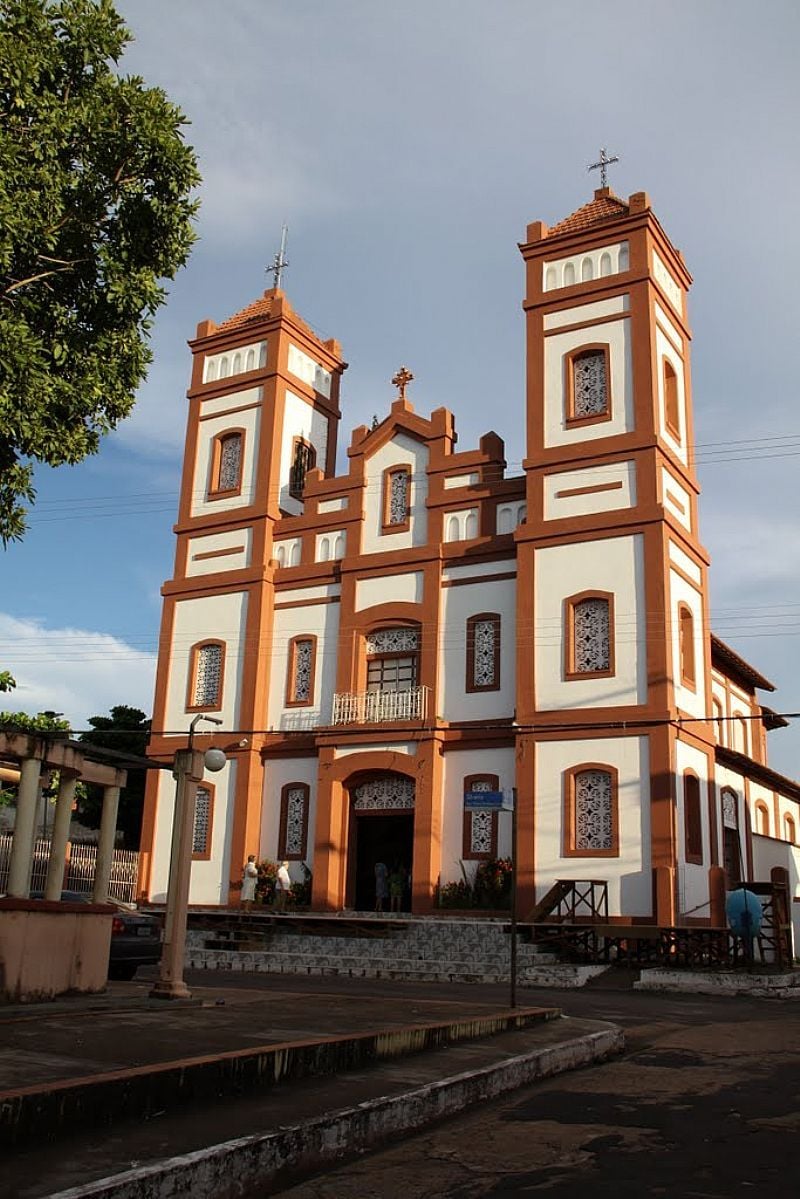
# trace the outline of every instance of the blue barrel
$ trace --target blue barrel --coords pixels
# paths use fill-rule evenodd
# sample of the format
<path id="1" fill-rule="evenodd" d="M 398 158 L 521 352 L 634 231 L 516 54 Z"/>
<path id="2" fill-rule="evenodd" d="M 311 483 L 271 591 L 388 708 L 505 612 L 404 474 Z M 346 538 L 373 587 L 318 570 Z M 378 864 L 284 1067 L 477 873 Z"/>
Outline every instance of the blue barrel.
<path id="1" fill-rule="evenodd" d="M 736 935 L 750 940 L 759 934 L 763 917 L 763 910 L 758 896 L 744 888 L 740 888 L 729 893 L 726 902 L 726 913 L 731 931 Z"/>

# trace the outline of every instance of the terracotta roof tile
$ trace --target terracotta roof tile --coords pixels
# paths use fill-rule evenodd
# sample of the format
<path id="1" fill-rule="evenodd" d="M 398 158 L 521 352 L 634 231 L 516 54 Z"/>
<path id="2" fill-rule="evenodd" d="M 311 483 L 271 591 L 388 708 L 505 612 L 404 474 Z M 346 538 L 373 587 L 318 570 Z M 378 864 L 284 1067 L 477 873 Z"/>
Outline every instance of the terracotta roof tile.
<path id="1" fill-rule="evenodd" d="M 596 197 L 591 201 L 581 207 L 548 230 L 548 236 L 577 232 L 629 215 L 629 207 L 627 203 L 615 196 L 602 194 Z"/>
<path id="2" fill-rule="evenodd" d="M 270 316 L 273 302 L 273 296 L 263 296 L 252 303 L 217 326 L 217 331 L 225 331 L 240 327 L 254 321 L 266 319 Z"/>

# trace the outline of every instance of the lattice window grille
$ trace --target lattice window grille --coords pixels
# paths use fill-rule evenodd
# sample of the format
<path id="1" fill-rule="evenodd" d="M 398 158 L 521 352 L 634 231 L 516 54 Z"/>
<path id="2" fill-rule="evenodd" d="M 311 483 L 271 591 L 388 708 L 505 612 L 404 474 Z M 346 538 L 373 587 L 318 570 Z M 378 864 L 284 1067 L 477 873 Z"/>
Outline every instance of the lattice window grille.
<path id="1" fill-rule="evenodd" d="M 573 360 L 573 417 L 580 418 L 606 414 L 608 403 L 606 368 L 606 354 L 601 350 L 585 352 Z"/>
<path id="2" fill-rule="evenodd" d="M 609 850 L 613 848 L 612 778 L 608 772 L 599 770 L 581 771 L 574 777 L 575 830 L 575 849 L 588 851 Z"/>
<path id="3" fill-rule="evenodd" d="M 378 655 L 396 653 L 418 652 L 419 646 L 419 632 L 414 629 L 404 628 L 379 630 L 368 635 L 366 639 L 367 654 Z"/>
<path id="4" fill-rule="evenodd" d="M 589 673 L 609 670 L 611 662 L 610 623 L 609 601 L 599 598 L 588 598 L 575 604 L 573 608 L 573 643 L 574 663 L 573 668 L 576 673 Z"/>
<path id="5" fill-rule="evenodd" d="M 408 471 L 398 471 L 391 474 L 389 488 L 388 525 L 406 524 L 409 514 L 409 501 L 410 479 Z"/>
<path id="6" fill-rule="evenodd" d="M 492 835 L 493 821 L 491 812 L 471 812 L 470 843 L 470 852 L 474 854 L 491 854 L 492 848 Z"/>
<path id="7" fill-rule="evenodd" d="M 211 805 L 211 793 L 206 787 L 197 786 L 193 830 L 192 853 L 197 854 L 205 854 L 208 850 L 208 841 L 210 829 Z"/>
<path id="8" fill-rule="evenodd" d="M 473 686 L 480 687 L 494 686 L 496 682 L 496 653 L 499 631 L 496 620 L 482 620 L 474 623 L 473 680 Z"/>
<path id="9" fill-rule="evenodd" d="M 311 687 L 313 644 L 311 640 L 299 640 L 294 643 L 294 658 L 293 698 L 295 702 L 309 702 L 311 698 Z"/>
<path id="10" fill-rule="evenodd" d="M 729 791 L 723 791 L 722 796 L 723 824 L 726 828 L 738 829 L 738 825 L 737 798 L 735 794 Z"/>
<path id="11" fill-rule="evenodd" d="M 354 809 L 359 810 L 374 810 L 397 809 L 408 810 L 414 808 L 414 784 L 412 780 L 401 776 L 392 776 L 365 782 L 354 789 Z"/>
<path id="12" fill-rule="evenodd" d="M 198 707 L 212 706 L 218 703 L 221 681 L 222 659 L 222 646 L 215 644 L 201 646 L 197 652 L 196 661 L 193 700 L 193 706 Z"/>
<path id="13" fill-rule="evenodd" d="M 306 824 L 306 816 L 307 794 L 304 787 L 289 788 L 287 795 L 285 853 L 289 855 L 302 855 L 305 849 L 304 842 L 304 832 Z"/>
<path id="14" fill-rule="evenodd" d="M 236 434 L 223 438 L 220 455 L 219 478 L 218 486 L 220 490 L 232 490 L 239 486 L 241 465 L 242 447 L 242 438 L 240 434 Z"/>

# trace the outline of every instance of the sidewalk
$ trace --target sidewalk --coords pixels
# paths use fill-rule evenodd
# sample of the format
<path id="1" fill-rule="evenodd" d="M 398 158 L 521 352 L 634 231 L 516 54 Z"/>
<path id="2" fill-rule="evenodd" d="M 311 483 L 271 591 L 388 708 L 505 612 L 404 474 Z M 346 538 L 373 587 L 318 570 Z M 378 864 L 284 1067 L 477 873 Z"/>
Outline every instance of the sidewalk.
<path id="1" fill-rule="evenodd" d="M 220 1196 L 233 1168 L 240 1186 L 244 1171 L 255 1184 L 324 1164 L 356 1148 L 369 1146 L 515 1086 L 619 1052 L 623 1038 L 617 1028 L 596 1021 L 561 1019 L 557 1009 L 526 1006 L 509 1013 L 504 987 L 437 987 L 403 984 L 380 988 L 353 980 L 319 979 L 316 986 L 285 978 L 254 979 L 250 986 L 196 986 L 191 1002 L 175 1004 L 148 1000 L 149 983 L 113 983 L 107 997 L 0 1011 L 0 1101 L 6 1136 L 0 1196 L 35 1199 L 75 1187 L 73 1195 L 142 1196 L 191 1194 Z M 97 1191 L 89 1182 L 124 1171 L 129 1177 Z M 7 1146 L 16 1112 L 21 1141 Z M 62 1117 L 67 1120 L 60 1139 L 46 1145 Z M 182 1154 L 167 1170 L 159 1163 Z"/>

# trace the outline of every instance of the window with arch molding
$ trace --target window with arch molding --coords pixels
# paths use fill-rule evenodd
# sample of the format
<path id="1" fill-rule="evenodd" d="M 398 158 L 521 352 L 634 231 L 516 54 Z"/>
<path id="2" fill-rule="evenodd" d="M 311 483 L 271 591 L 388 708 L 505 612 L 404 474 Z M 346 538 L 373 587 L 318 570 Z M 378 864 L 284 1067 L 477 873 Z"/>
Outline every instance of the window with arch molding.
<path id="1" fill-rule="evenodd" d="M 498 811 L 474 811 L 464 810 L 462 856 L 463 860 L 489 860 L 497 856 L 498 838 Z M 495 792 L 499 790 L 498 776 L 491 774 L 475 774 L 464 777 L 463 788 L 464 795 L 474 792 Z"/>
<path id="2" fill-rule="evenodd" d="M 612 272 L 612 262 L 610 254 L 608 252 L 604 252 L 600 258 L 600 268 L 599 272 L 601 277 L 611 276 Z M 621 256 L 620 254 L 620 270 L 622 269 Z"/>
<path id="3" fill-rule="evenodd" d="M 478 534 L 478 518 L 476 512 L 472 511 L 467 514 L 465 521 L 465 526 L 464 531 L 466 540 L 471 540 L 477 538 Z"/>
<path id="4" fill-rule="evenodd" d="M 223 642 L 215 640 L 198 643 L 191 648 L 190 655 L 189 685 L 186 710 L 201 711 L 220 708 L 221 704 L 224 670 L 225 646 Z"/>
<path id="5" fill-rule="evenodd" d="M 220 360 L 219 367 L 219 378 L 222 379 L 227 377 L 229 372 L 229 366 L 227 357 L 223 356 Z"/>
<path id="6" fill-rule="evenodd" d="M 678 624 L 680 668 L 682 685 L 692 690 L 696 689 L 697 681 L 696 672 L 694 624 L 694 616 L 688 604 L 681 602 L 678 606 Z"/>
<path id="7" fill-rule="evenodd" d="M 278 858 L 293 861 L 304 860 L 307 852 L 310 798 L 310 789 L 307 784 L 299 782 L 290 782 L 282 787 L 278 847 Z"/>
<path id="8" fill-rule="evenodd" d="M 581 281 L 592 281 L 594 273 L 592 260 L 590 257 L 586 257 L 582 260 L 581 267 Z"/>
<path id="9" fill-rule="evenodd" d="M 328 537 L 321 537 L 319 544 L 319 562 L 327 562 L 330 558 L 330 543 Z"/>
<path id="10" fill-rule="evenodd" d="M 466 693 L 500 690 L 501 616 L 497 613 L 482 613 L 469 618 L 466 623 Z"/>
<path id="11" fill-rule="evenodd" d="M 245 366 L 245 371 L 249 372 L 255 369 L 255 353 L 252 348 L 247 351 Z"/>
<path id="12" fill-rule="evenodd" d="M 677 373 L 669 360 L 663 359 L 663 382 L 665 423 L 668 430 L 677 441 L 681 440 L 680 406 Z"/>
<path id="13" fill-rule="evenodd" d="M 786 840 L 793 844 L 796 842 L 796 824 L 794 819 L 791 815 L 787 814 L 784 817 L 784 827 Z"/>
<path id="14" fill-rule="evenodd" d="M 239 494 L 241 490 L 244 441 L 244 430 L 225 430 L 214 438 L 211 460 L 211 480 L 209 490 L 209 497 L 218 498 Z"/>
<path id="15" fill-rule="evenodd" d="M 564 837 L 563 854 L 567 857 L 619 857 L 618 800 L 618 774 L 615 768 L 606 764 L 586 763 L 574 767 L 564 773 Z"/>
<path id="16" fill-rule="evenodd" d="M 766 836 L 770 836 L 770 825 L 769 812 L 765 802 L 758 800 L 755 805 L 755 811 L 757 831 L 760 835 Z"/>
<path id="17" fill-rule="evenodd" d="M 563 276 L 563 287 L 571 286 L 575 284 L 575 268 L 573 262 L 567 262 L 564 267 Z"/>
<path id="18" fill-rule="evenodd" d="M 289 492 L 293 499 L 302 500 L 307 473 L 316 466 L 316 452 L 311 443 L 300 437 L 294 437 L 292 453 L 292 463 L 290 471 Z"/>
<path id="19" fill-rule="evenodd" d="M 591 677 L 611 677 L 615 671 L 614 623 L 614 596 L 609 592 L 583 592 L 567 598 L 565 602 L 565 677 L 569 680 Z"/>
<path id="20" fill-rule="evenodd" d="M 204 782 L 197 785 L 193 824 L 192 847 L 192 860 L 211 860 L 214 801 L 214 786 Z"/>
<path id="21" fill-rule="evenodd" d="M 734 719 L 734 735 L 735 743 L 734 748 L 744 754 L 748 754 L 748 734 L 747 723 L 742 714 L 736 713 Z"/>
<path id="22" fill-rule="evenodd" d="M 290 641 L 287 668 L 286 706 L 309 706 L 313 704 L 314 696 L 316 645 L 316 637 L 310 634 L 293 637 Z"/>
<path id="23" fill-rule="evenodd" d="M 507 506 L 500 506 L 497 510 L 497 532 L 499 535 L 511 533 L 513 530 L 513 510 Z"/>
<path id="24" fill-rule="evenodd" d="M 565 356 L 566 374 L 566 421 L 568 425 L 581 425 L 611 419 L 609 350 L 608 345 L 581 346 Z"/>
<path id="25" fill-rule="evenodd" d="M 389 468 L 383 472 L 383 500 L 382 529 L 384 533 L 402 532 L 408 530 L 410 525 L 412 467 L 408 464 L 400 464 Z"/>
<path id="26" fill-rule="evenodd" d="M 232 370 L 232 374 L 235 375 L 241 373 L 241 354 L 237 352 L 233 357 Z"/>
<path id="27" fill-rule="evenodd" d="M 284 545 L 279 545 L 276 550 L 276 560 L 279 567 L 285 567 L 286 551 Z"/>
<path id="28" fill-rule="evenodd" d="M 721 702 L 717 698 L 712 698 L 712 710 L 717 742 L 720 746 L 725 746 L 724 727 L 723 710 Z"/>
<path id="29" fill-rule="evenodd" d="M 700 780 L 694 772 L 686 770 L 683 775 L 684 834 L 685 856 L 686 863 L 702 865 L 703 861 L 703 846 L 701 796 L 701 787 Z"/>

